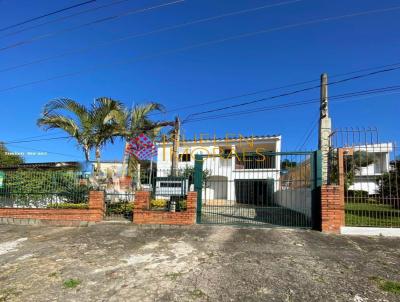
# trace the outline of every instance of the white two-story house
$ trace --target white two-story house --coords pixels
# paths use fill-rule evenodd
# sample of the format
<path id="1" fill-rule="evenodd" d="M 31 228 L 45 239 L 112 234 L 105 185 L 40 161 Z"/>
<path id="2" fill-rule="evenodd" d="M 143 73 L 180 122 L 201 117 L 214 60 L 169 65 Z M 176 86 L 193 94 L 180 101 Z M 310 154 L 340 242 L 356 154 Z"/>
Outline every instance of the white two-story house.
<path id="1" fill-rule="evenodd" d="M 276 135 L 246 137 L 201 139 L 180 142 L 178 169 L 182 170 L 188 167 L 194 167 L 196 154 L 204 155 L 203 170 L 207 176 L 203 191 L 203 201 L 209 204 L 244 203 L 265 204 L 268 200 L 272 201 L 274 192 L 278 189 L 280 174 L 280 155 L 275 153 L 281 151 L 281 136 Z M 172 161 L 172 142 L 158 142 L 157 147 L 157 176 L 170 176 Z"/>
<path id="2" fill-rule="evenodd" d="M 372 162 L 368 166 L 362 167 L 357 167 L 355 170 L 353 184 L 348 188 L 351 190 L 360 190 L 368 192 L 369 195 L 378 194 L 379 186 L 379 181 L 384 173 L 389 172 L 390 166 L 390 155 L 393 150 L 393 143 L 381 143 L 379 144 L 372 144 L 360 146 L 354 146 L 353 148 L 354 152 L 365 152 L 367 159 Z M 354 165 L 358 165 L 355 162 Z"/>

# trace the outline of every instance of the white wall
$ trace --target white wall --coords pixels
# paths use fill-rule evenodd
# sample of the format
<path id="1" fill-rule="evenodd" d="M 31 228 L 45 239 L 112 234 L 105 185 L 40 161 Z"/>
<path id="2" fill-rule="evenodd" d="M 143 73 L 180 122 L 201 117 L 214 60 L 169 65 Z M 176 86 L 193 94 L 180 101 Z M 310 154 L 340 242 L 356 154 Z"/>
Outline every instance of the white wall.
<path id="1" fill-rule="evenodd" d="M 295 211 L 303 214 L 311 219 L 311 209 L 312 203 L 311 205 L 312 197 L 310 188 L 300 188 L 298 189 L 294 189 L 280 190 L 274 193 L 275 200 L 275 204 L 276 203 L 281 206 Z"/>

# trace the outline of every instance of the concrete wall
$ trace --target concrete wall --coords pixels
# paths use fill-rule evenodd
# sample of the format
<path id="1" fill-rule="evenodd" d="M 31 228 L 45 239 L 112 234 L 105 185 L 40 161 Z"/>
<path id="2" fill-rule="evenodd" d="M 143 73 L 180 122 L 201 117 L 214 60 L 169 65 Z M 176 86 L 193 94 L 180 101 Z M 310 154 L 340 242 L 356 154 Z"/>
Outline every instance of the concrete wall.
<path id="1" fill-rule="evenodd" d="M 274 197 L 275 203 L 281 206 L 303 214 L 311 219 L 311 208 L 312 196 L 310 188 L 300 188 L 294 189 L 281 190 L 274 193 Z"/>

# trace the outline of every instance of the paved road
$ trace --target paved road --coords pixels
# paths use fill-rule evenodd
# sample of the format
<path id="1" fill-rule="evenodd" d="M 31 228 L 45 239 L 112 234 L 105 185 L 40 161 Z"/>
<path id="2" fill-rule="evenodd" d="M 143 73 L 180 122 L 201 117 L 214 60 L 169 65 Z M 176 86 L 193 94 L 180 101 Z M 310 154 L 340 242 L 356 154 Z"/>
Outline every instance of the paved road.
<path id="1" fill-rule="evenodd" d="M 400 239 L 350 237 L 327 235 L 312 231 L 279 229 L 245 229 L 226 227 L 163 228 L 159 229 L 140 228 L 130 225 L 117 225 L 102 224 L 85 228 L 72 228 L 0 225 L 0 301 L 358 301 L 400 301 L 400 296 L 381 289 L 381 278 L 400 282 Z"/>

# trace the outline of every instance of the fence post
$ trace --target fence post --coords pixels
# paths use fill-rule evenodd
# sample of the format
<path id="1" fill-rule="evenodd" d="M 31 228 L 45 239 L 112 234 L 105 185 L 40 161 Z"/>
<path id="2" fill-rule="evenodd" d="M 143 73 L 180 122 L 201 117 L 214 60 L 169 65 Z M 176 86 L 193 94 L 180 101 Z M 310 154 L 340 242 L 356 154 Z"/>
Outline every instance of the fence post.
<path id="1" fill-rule="evenodd" d="M 201 223 L 202 200 L 203 171 L 203 156 L 199 154 L 195 154 L 195 162 L 194 169 L 195 167 L 194 176 L 194 188 L 197 193 L 197 206 L 196 221 L 197 223 Z"/>
<path id="2" fill-rule="evenodd" d="M 321 150 L 313 151 L 311 162 L 311 173 L 312 173 L 311 177 L 313 178 L 312 185 L 312 190 L 311 194 L 312 198 L 311 205 L 311 223 L 313 229 L 321 229 L 322 222 L 321 211 L 321 197 L 322 175 L 322 154 Z"/>

